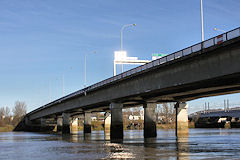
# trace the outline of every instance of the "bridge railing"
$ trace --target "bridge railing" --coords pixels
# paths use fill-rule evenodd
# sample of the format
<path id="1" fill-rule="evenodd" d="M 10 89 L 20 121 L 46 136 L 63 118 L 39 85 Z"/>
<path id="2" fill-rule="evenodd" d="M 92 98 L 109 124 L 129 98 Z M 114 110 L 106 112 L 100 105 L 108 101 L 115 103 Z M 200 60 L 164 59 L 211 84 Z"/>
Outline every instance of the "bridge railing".
<path id="1" fill-rule="evenodd" d="M 153 67 L 158 66 L 163 64 L 174 60 L 202 50 L 216 45 L 220 45 L 224 42 L 235 38 L 240 36 L 240 27 L 236 29 L 232 30 L 209 39 L 191 46 L 181 50 L 168 55 L 158 59 L 145 64 L 132 69 L 122 73 L 115 76 L 99 82 L 83 89 L 75 92 L 66 96 L 56 100 L 33 111 L 34 112 L 39 110 L 40 109 L 47 107 L 56 103 L 60 103 L 60 102 L 78 95 L 85 94 L 90 91 L 95 89 L 112 83 L 113 82 L 117 81 L 143 71 L 149 69 Z"/>
<path id="2" fill-rule="evenodd" d="M 102 81 L 103 82 L 96 83 L 100 85 L 92 85 L 92 87 L 87 89 L 87 91 L 94 89 L 103 85 L 108 84 L 114 81 L 124 78 L 153 67 L 156 66 L 172 61 L 179 58 L 193 53 L 198 52 L 204 49 L 211 47 L 215 45 L 219 45 L 224 42 L 226 41 L 240 36 L 240 28 L 236 28 L 238 29 L 235 29 L 217 36 L 209 39 L 200 43 L 194 45 L 179 51 L 173 53 L 166 56 L 150 62 L 148 63 L 132 69 L 120 74 Z"/>

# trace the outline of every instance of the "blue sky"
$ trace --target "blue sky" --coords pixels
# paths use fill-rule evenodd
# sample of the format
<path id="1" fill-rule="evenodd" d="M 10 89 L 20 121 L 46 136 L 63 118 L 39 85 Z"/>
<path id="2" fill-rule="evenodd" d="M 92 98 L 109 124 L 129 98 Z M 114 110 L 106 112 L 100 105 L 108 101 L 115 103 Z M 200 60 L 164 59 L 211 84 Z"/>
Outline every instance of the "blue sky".
<path id="1" fill-rule="evenodd" d="M 16 100 L 25 101 L 28 106 L 28 111 L 35 109 L 51 100 L 58 98 L 62 95 L 62 78 L 64 74 L 64 82 L 65 94 L 81 89 L 84 82 L 84 56 L 87 52 L 87 83 L 89 85 L 109 77 L 113 75 L 113 52 L 120 49 L 120 30 L 123 24 L 137 23 L 137 27 L 129 27 L 124 30 L 124 41 L 123 48 L 128 51 L 128 56 L 137 56 L 141 59 L 151 59 L 152 53 L 164 53 L 168 54 L 192 45 L 201 41 L 200 4 L 200 0 L 174 0 L 170 1 L 164 0 L 84 0 L 70 0 L 66 1 L 62 0 L 0 0 L 0 72 L 1 76 L 0 81 L 0 106 L 8 106 L 12 108 Z M 205 40 L 221 33 L 213 30 L 216 27 L 227 31 L 239 27 L 240 17 L 240 0 L 214 0 L 208 1 L 204 0 L 204 18 Z M 190 102 L 190 112 L 201 109 L 205 101 L 209 102 L 214 108 L 223 103 L 223 99 L 229 99 L 231 104 L 240 104 L 239 98 L 239 94 L 223 96 L 197 100 Z M 134 66 L 126 66 L 126 70 Z M 95 50 L 97 54 L 92 54 Z"/>

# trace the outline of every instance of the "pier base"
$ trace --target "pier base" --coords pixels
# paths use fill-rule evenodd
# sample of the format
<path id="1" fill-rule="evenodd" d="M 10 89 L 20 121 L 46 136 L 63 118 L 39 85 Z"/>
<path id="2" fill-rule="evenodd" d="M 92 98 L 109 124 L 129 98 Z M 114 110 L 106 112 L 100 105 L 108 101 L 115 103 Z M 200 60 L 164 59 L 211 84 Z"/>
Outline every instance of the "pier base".
<path id="1" fill-rule="evenodd" d="M 110 104 L 111 114 L 111 119 L 110 136 L 111 140 L 123 139 L 123 123 L 122 112 L 123 104 L 121 103 L 114 103 L 114 102 Z"/>
<path id="2" fill-rule="evenodd" d="M 157 136 L 156 123 L 156 116 L 155 111 L 156 107 L 156 103 L 146 103 L 143 105 L 144 109 L 144 138 L 153 138 Z"/>

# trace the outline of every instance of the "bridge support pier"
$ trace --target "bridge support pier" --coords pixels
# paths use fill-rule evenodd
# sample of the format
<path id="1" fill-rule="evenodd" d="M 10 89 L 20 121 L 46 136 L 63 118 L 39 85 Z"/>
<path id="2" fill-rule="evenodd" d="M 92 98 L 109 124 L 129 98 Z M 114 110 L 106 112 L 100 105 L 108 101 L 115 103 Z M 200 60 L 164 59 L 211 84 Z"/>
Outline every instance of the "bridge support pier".
<path id="1" fill-rule="evenodd" d="M 74 134 L 78 133 L 78 118 L 72 118 L 71 125 L 71 133 L 76 133 Z"/>
<path id="2" fill-rule="evenodd" d="M 184 102 L 178 102 L 175 104 L 176 116 L 176 132 L 175 130 L 176 137 L 181 136 L 188 135 L 189 131 L 188 122 L 188 115 L 187 111 L 188 107 L 188 104 Z"/>
<path id="3" fill-rule="evenodd" d="M 40 131 L 42 132 L 47 131 L 47 125 L 46 118 L 41 118 L 40 121 L 40 126 L 41 124 Z"/>
<path id="4" fill-rule="evenodd" d="M 110 135 L 111 121 L 111 114 L 109 112 L 105 112 L 104 117 L 104 135 L 106 140 L 110 139 Z"/>
<path id="5" fill-rule="evenodd" d="M 24 122 L 25 126 L 31 126 L 32 124 L 32 120 L 31 122 L 27 116 L 24 118 Z"/>
<path id="6" fill-rule="evenodd" d="M 85 111 L 84 114 L 84 134 L 89 133 L 91 133 L 91 112 L 89 111 Z"/>
<path id="7" fill-rule="evenodd" d="M 156 107 L 156 103 L 152 103 L 152 102 L 150 103 L 146 103 L 143 105 L 144 109 L 144 138 L 152 138 L 157 137 L 156 122 L 156 116 L 155 111 Z"/>
<path id="8" fill-rule="evenodd" d="M 123 123 L 122 112 L 123 104 L 121 103 L 116 103 L 114 102 L 110 104 L 111 114 L 111 119 L 110 136 L 111 140 L 123 139 Z"/>
<path id="9" fill-rule="evenodd" d="M 63 122 L 63 118 L 62 117 L 58 117 L 57 120 L 57 132 L 62 132 Z"/>
<path id="10" fill-rule="evenodd" d="M 68 113 L 62 113 L 62 133 L 65 134 L 69 134 L 70 132 L 70 114 Z"/>

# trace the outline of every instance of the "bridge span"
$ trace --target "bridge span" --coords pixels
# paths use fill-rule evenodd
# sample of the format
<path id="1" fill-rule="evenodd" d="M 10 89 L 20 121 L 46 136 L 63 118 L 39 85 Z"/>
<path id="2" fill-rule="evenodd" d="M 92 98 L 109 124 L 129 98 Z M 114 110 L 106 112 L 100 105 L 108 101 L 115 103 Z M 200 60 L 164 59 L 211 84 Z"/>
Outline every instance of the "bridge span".
<path id="1" fill-rule="evenodd" d="M 229 108 L 222 110 L 224 109 L 217 109 L 201 111 L 190 114 L 188 118 L 189 120 L 194 122 L 195 126 L 195 128 L 224 128 L 226 124 L 228 124 L 230 125 L 226 127 L 236 128 L 240 128 L 240 119 L 239 121 L 240 115 L 240 108 L 238 107 L 234 108 L 229 109 Z"/>
<path id="2" fill-rule="evenodd" d="M 91 132 L 91 112 L 111 112 L 111 120 L 106 122 L 111 122 L 110 130 L 112 139 L 123 138 L 122 113 L 122 108 L 138 106 L 144 105 L 144 137 L 156 137 L 156 131 L 155 108 L 157 103 L 168 102 L 176 102 L 176 111 L 177 115 L 176 128 L 179 130 L 187 131 L 187 106 L 186 102 L 192 100 L 203 97 L 219 95 L 240 92 L 240 28 L 238 28 L 207 40 L 148 63 L 97 83 L 78 91 L 56 100 L 37 109 L 27 114 L 23 122 L 21 127 L 15 130 L 27 130 L 36 123 L 40 123 L 40 126 L 43 126 L 48 118 L 55 118 L 59 128 L 64 132 L 69 133 L 71 118 L 80 114 L 83 114 L 85 118 L 84 125 L 84 133 Z M 106 123 L 105 128 L 108 128 Z"/>

